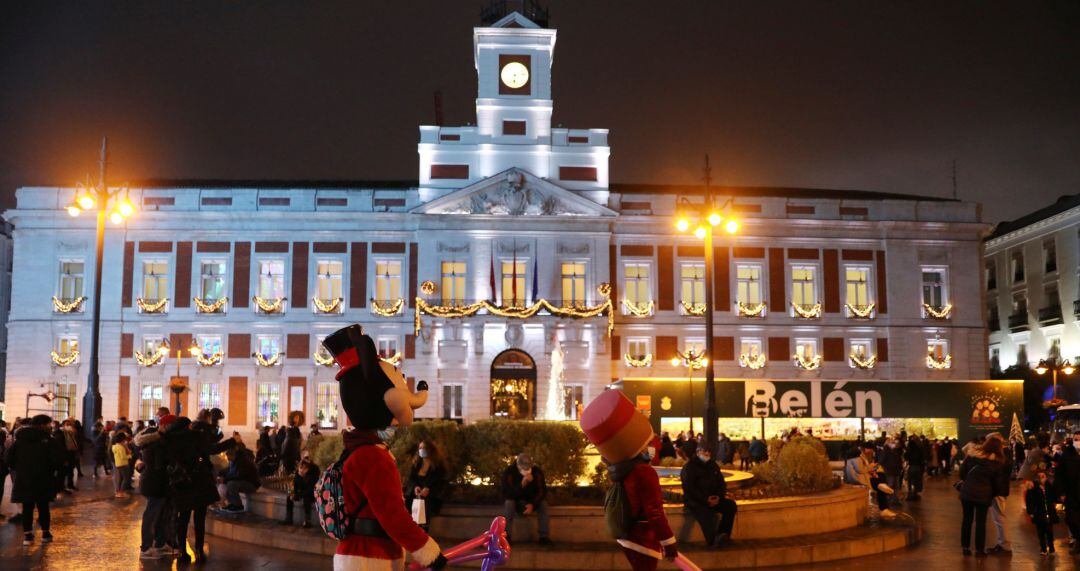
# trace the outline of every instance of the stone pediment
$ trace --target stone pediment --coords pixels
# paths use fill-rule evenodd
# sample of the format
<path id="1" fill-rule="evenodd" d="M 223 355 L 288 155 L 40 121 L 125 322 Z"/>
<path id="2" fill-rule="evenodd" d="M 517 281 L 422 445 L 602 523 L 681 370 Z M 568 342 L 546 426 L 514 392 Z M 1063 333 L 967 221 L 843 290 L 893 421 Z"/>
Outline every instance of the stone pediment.
<path id="1" fill-rule="evenodd" d="M 518 168 L 511 168 L 414 208 L 412 212 L 422 214 L 448 214 L 514 216 L 569 216 L 602 217 L 617 216 L 616 212 L 555 184 Z"/>

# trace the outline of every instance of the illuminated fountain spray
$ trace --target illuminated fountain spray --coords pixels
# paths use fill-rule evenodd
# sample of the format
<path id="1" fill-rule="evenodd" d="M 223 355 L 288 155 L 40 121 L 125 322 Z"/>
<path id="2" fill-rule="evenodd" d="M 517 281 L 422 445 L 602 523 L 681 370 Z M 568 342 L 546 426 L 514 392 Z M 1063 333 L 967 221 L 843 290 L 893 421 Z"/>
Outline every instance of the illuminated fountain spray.
<path id="1" fill-rule="evenodd" d="M 564 360 L 565 356 L 560 343 L 556 342 L 551 357 L 551 369 L 549 381 L 549 390 L 546 403 L 545 418 L 549 420 L 567 420 L 564 401 L 565 397 L 565 369 Z"/>

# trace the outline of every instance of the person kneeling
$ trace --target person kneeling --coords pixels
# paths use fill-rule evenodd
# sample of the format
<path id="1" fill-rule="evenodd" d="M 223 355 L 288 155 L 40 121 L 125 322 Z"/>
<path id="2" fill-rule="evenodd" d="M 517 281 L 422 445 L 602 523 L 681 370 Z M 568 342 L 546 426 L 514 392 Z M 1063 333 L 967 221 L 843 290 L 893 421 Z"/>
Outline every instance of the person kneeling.
<path id="1" fill-rule="evenodd" d="M 690 459 L 683 467 L 681 477 L 686 511 L 696 520 L 701 528 L 707 546 L 719 547 L 729 540 L 732 531 L 737 508 L 736 502 L 727 497 L 726 482 L 719 466 L 712 458 L 710 451 L 706 449 L 697 449 L 695 441 L 685 444 L 685 452 Z M 718 513 L 720 517 L 717 522 Z"/>

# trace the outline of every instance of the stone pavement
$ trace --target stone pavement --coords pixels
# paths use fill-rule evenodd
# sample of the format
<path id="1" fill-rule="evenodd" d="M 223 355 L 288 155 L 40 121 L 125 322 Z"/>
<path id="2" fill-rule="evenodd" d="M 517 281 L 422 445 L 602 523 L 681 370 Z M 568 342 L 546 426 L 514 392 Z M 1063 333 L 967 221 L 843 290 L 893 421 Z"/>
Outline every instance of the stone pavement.
<path id="1" fill-rule="evenodd" d="M 111 498 L 111 480 L 82 479 L 79 483 L 81 490 L 53 507 L 53 527 L 57 542 L 43 546 L 38 540 L 32 548 L 21 547 L 21 526 L 0 524 L 0 570 L 42 569 L 83 570 L 169 569 L 175 567 L 172 561 L 140 561 L 138 557 L 139 521 L 143 502 L 139 496 L 120 500 Z M 924 522 L 923 540 L 915 547 L 870 557 L 797 567 L 801 569 L 876 570 L 912 570 L 965 569 L 993 571 L 1040 569 L 1077 569 L 1076 560 L 1067 554 L 1065 526 L 1056 526 L 1059 555 L 1048 561 L 1040 557 L 1032 526 L 1022 517 L 1021 494 L 1015 486 L 1008 503 L 1010 537 L 1014 544 L 1014 556 L 992 556 L 982 560 L 962 557 L 959 546 L 960 506 L 948 481 L 941 478 L 930 480 L 923 501 L 910 503 L 903 508 Z M 210 560 L 203 568 L 242 571 L 252 569 L 331 569 L 329 557 L 304 554 L 211 537 L 206 544 Z M 987 534 L 992 543 L 994 535 L 992 524 Z"/>

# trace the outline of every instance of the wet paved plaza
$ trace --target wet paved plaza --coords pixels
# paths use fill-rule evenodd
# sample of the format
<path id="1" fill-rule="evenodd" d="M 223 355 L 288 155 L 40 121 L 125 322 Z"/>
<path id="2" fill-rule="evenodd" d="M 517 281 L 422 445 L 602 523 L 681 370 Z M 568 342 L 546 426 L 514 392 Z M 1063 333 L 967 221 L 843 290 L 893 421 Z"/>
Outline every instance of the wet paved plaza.
<path id="1" fill-rule="evenodd" d="M 0 524 L 0 570 L 38 569 L 81 570 L 169 569 L 176 566 L 172 560 L 140 561 L 138 551 L 139 536 L 138 527 L 143 503 L 139 495 L 126 499 L 111 499 L 111 480 L 82 479 L 79 483 L 81 490 L 53 507 L 53 530 L 57 541 L 43 546 L 39 540 L 30 548 L 21 547 L 21 525 Z M 950 483 L 940 478 L 929 481 L 924 500 L 907 504 L 902 508 L 924 522 L 923 540 L 913 548 L 871 557 L 799 567 L 803 569 L 876 570 L 899 570 L 976 569 L 980 570 L 1077 569 L 1076 560 L 1067 554 L 1064 525 L 1055 526 L 1059 555 L 1048 560 L 1040 556 L 1032 527 L 1022 515 L 1022 497 L 1016 486 L 1008 501 L 1010 538 L 1014 549 L 1013 556 L 992 556 L 985 559 L 963 558 L 959 546 L 960 507 Z M 200 568 L 239 571 L 261 569 L 331 569 L 330 558 L 273 549 L 272 545 L 258 546 L 210 537 L 207 542 L 209 562 Z M 993 542 L 993 527 L 988 523 L 988 542 Z M 5 506 L 5 514 L 12 508 Z"/>

